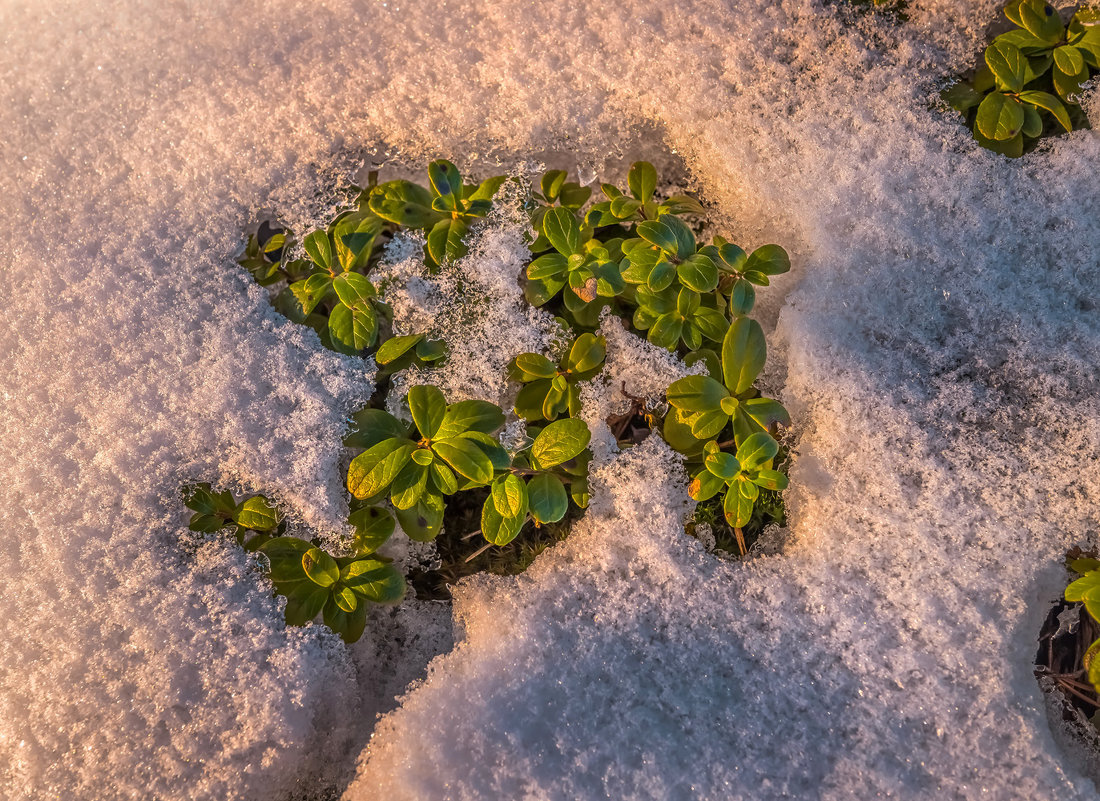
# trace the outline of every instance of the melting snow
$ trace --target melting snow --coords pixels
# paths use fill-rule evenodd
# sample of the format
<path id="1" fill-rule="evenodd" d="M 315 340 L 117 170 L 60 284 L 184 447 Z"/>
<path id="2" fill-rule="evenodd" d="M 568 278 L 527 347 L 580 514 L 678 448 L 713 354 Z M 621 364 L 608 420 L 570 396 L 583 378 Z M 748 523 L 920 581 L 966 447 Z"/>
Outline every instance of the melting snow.
<path id="1" fill-rule="evenodd" d="M 164 4 L 6 0 L 0 6 L 0 399 L 0 603 L 0 796 L 11 799 L 293 799 L 352 781 L 346 797 L 437 798 L 1096 798 L 1095 788 L 1055 744 L 1030 666 L 1039 625 L 1059 589 L 1061 552 L 1091 533 L 1100 488 L 1097 293 L 1100 282 L 1100 137 L 1077 131 L 1014 163 L 981 150 L 934 99 L 942 78 L 973 64 L 996 4 L 916 0 L 902 29 L 813 0 L 596 0 L 582 4 L 334 0 L 313 4 L 258 0 Z M 776 241 L 793 252 L 795 269 L 761 297 L 760 317 L 774 332 L 768 380 L 792 410 L 799 435 L 790 499 L 791 545 L 784 554 L 731 564 L 682 534 L 682 468 L 656 439 L 601 465 L 590 518 L 521 577 L 470 580 L 456 591 L 454 645 L 374 728 L 374 714 L 452 640 L 448 622 L 429 604 L 379 614 L 361 645 L 349 650 L 320 628 L 287 630 L 249 560 L 231 543 L 186 538 L 178 484 L 202 479 L 279 496 L 300 524 L 337 534 L 342 507 L 339 437 L 347 414 L 371 393 L 373 366 L 324 352 L 313 335 L 280 319 L 232 261 L 243 225 L 268 210 L 299 226 L 332 213 L 359 158 L 419 162 L 442 154 L 484 174 L 514 167 L 532 155 L 613 178 L 636 156 L 677 166 L 718 210 L 717 228 L 747 247 Z M 514 233 L 490 230 L 470 269 L 514 267 Z M 493 335 L 528 347 L 537 319 Z"/>

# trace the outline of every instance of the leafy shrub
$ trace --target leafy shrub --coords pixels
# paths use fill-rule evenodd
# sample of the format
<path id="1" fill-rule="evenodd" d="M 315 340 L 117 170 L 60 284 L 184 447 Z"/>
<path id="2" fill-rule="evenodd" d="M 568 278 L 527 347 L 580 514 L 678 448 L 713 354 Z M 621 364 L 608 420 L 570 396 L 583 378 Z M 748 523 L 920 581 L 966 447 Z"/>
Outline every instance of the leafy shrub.
<path id="1" fill-rule="evenodd" d="M 277 593 L 286 597 L 285 618 L 289 625 L 303 625 L 321 614 L 326 624 L 348 642 L 358 640 L 364 629 L 369 603 L 392 604 L 400 602 L 405 595 L 405 580 L 401 573 L 375 552 L 395 530 L 394 518 L 382 507 L 364 505 L 354 509 L 348 519 L 355 529 L 352 555 L 334 558 L 314 543 L 284 534 L 285 522 L 273 504 L 263 495 L 254 495 L 238 503 L 229 491 L 213 492 L 209 484 L 203 483 L 184 489 L 184 503 L 195 512 L 188 525 L 193 530 L 210 534 L 231 527 L 239 543 L 248 550 L 263 553 L 269 561 L 268 575 Z"/>
<path id="2" fill-rule="evenodd" d="M 427 370 L 446 361 L 447 344 L 424 333 L 394 336 L 392 314 L 369 277 L 387 241 L 401 229 L 425 232 L 424 258 L 430 273 L 466 254 L 467 232 L 490 212 L 505 175 L 466 185 L 454 164 L 439 159 L 428 166 L 428 187 L 404 180 L 377 184 L 373 176 L 352 209 L 298 241 L 291 232 L 265 222 L 250 239 L 240 263 L 263 285 L 271 287 L 274 305 L 291 319 L 314 328 L 327 348 L 375 358 L 382 379 L 370 406 L 356 413 L 343 444 L 353 452 L 347 473 L 354 541 L 351 556 L 335 557 L 312 542 L 287 535 L 276 509 L 260 495 L 236 505 L 232 496 L 201 485 L 187 498 L 195 530 L 212 531 L 234 526 L 239 543 L 268 557 L 274 590 L 287 597 L 286 622 L 299 626 L 319 616 L 349 642 L 362 634 L 368 603 L 394 603 L 404 595 L 404 578 L 376 552 L 399 524 L 410 539 L 428 541 L 439 538 L 446 515 L 481 526 L 458 537 L 462 544 L 479 532 L 486 544 L 463 560 L 469 562 L 490 547 L 508 548 L 530 522 L 538 533 L 531 545 L 510 551 L 524 565 L 544 546 L 562 537 L 570 517 L 588 507 L 589 429 L 580 418 L 580 383 L 595 378 L 605 366 L 606 342 L 594 332 L 607 307 L 649 342 L 707 367 L 710 375 L 685 378 L 668 387 L 668 415 L 636 407 L 647 416 L 633 431 L 661 430 L 670 444 L 687 457 L 694 473 L 690 490 L 705 518 L 709 500 L 721 497 L 723 515 L 745 553 L 742 529 L 751 521 L 782 520 L 781 492 L 787 485 L 776 426 L 790 424 L 786 410 L 754 387 L 766 357 L 763 330 L 751 318 L 758 288 L 791 268 L 785 250 L 768 244 L 750 253 L 718 236 L 705 245 L 696 238 L 705 209 L 689 195 L 657 196 L 657 172 L 648 162 L 636 162 L 628 173 L 628 191 L 603 183 L 603 199 L 587 207 L 593 193 L 558 170 L 548 171 L 528 194 L 530 260 L 519 277 L 528 302 L 551 311 L 572 335 L 570 346 L 553 360 L 543 353 L 521 353 L 508 365 L 509 377 L 521 385 L 513 412 L 528 425 L 525 445 L 509 451 L 499 440 L 507 416 L 498 406 L 474 399 L 450 403 L 434 385 L 413 385 L 404 399 L 411 423 L 385 412 L 389 375 L 413 366 Z"/>
<path id="3" fill-rule="evenodd" d="M 1004 7 L 1005 16 L 1017 27 L 998 36 L 984 52 L 984 64 L 979 67 L 970 81 L 961 81 L 944 92 L 944 98 L 964 116 L 976 139 L 983 146 L 1014 158 L 1033 148 L 1040 137 L 1088 127 L 1088 120 L 1076 99 L 1085 83 L 1100 69 L 1100 9 L 1079 9 L 1065 26 L 1056 9 L 1042 0 L 1013 0 Z"/>

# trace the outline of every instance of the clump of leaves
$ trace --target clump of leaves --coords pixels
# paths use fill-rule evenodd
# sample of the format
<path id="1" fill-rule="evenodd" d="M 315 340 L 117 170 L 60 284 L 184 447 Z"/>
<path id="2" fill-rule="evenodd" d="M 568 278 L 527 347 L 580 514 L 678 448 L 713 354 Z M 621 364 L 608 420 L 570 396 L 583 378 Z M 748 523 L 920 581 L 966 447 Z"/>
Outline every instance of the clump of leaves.
<path id="1" fill-rule="evenodd" d="M 285 619 L 289 625 L 304 625 L 321 614 L 326 624 L 348 642 L 355 642 L 363 633 L 369 603 L 388 604 L 398 603 L 405 594 L 405 581 L 401 573 L 375 551 L 385 543 L 395 530 L 394 519 L 383 507 L 367 504 L 355 505 L 348 520 L 355 530 L 352 555 L 334 558 L 315 543 L 284 534 L 286 526 L 276 507 L 264 495 L 255 495 L 238 502 L 229 491 L 215 492 L 207 482 L 184 488 L 184 504 L 194 511 L 188 526 L 196 532 L 210 533 L 231 527 L 239 543 L 247 550 L 260 552 L 267 557 L 270 566 L 269 575 L 276 593 L 286 597 Z"/>
<path id="2" fill-rule="evenodd" d="M 488 487 L 491 491 L 483 506 L 481 534 L 490 545 L 503 545 L 514 539 L 528 519 L 540 524 L 558 522 L 565 516 L 570 499 L 583 509 L 588 503 L 587 473 L 589 432 L 582 420 L 570 419 L 556 421 L 535 432 L 530 446 L 515 455 L 508 453 L 493 436 L 504 424 L 504 414 L 496 405 L 471 399 L 448 405 L 441 391 L 431 385 L 412 386 L 406 399 L 413 423 L 409 426 L 381 409 L 366 409 L 355 416 L 356 430 L 344 441 L 352 447 L 366 448 L 352 460 L 348 472 L 348 488 L 353 497 L 373 504 L 389 498 L 404 531 L 413 539 L 426 541 L 436 538 L 443 523 L 444 497 L 460 491 Z"/>
<path id="3" fill-rule="evenodd" d="M 524 353 L 517 356 L 509 363 L 509 378 L 524 385 L 516 397 L 515 412 L 527 421 L 553 421 L 563 414 L 574 417 L 580 410 L 579 382 L 592 379 L 602 369 L 606 354 L 606 339 L 591 333 L 584 333 L 575 339 L 571 346 L 556 365 L 548 357 L 534 353 Z"/>
<path id="4" fill-rule="evenodd" d="M 979 67 L 970 81 L 962 81 L 944 91 L 944 98 L 964 116 L 978 142 L 987 148 L 1015 158 L 1032 149 L 1041 137 L 1089 127 L 1087 118 L 1077 101 L 1083 85 L 1100 69 L 1100 9 L 1079 9 L 1066 26 L 1055 8 L 1042 0 L 1014 0 L 1004 7 L 1005 16 L 1017 27 L 998 36 L 984 52 L 984 64 Z"/>
<path id="5" fill-rule="evenodd" d="M 762 329 L 756 321 L 741 316 L 730 327 L 723 339 L 720 359 L 715 353 L 699 354 L 711 374 L 687 376 L 672 383 L 665 394 L 672 409 L 664 421 L 664 437 L 672 447 L 689 457 L 689 463 L 700 465 L 694 472 L 689 494 L 697 501 L 706 501 L 725 489 L 723 508 L 725 520 L 735 531 L 740 549 L 745 551 L 742 529 L 752 518 L 760 490 L 782 491 L 787 485 L 787 477 L 774 469 L 774 460 L 780 449 L 773 435 L 779 425 L 790 425 L 790 418 L 784 407 L 773 399 L 762 397 L 754 385 L 766 361 L 766 345 Z"/>

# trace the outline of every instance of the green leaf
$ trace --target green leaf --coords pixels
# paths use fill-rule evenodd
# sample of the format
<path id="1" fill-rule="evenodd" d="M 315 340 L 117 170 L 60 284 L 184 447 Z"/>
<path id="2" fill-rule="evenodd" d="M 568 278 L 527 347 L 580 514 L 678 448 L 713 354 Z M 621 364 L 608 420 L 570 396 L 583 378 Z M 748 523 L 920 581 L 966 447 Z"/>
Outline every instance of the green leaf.
<path id="1" fill-rule="evenodd" d="M 449 405 L 438 430 L 435 435 L 437 439 L 449 439 L 469 430 L 491 435 L 504 425 L 504 415 L 501 409 L 494 404 L 479 400 L 464 400 Z"/>
<path id="2" fill-rule="evenodd" d="M 1064 28 L 1057 11 L 1048 3 L 1043 2 L 1033 3 L 1024 1 L 1018 8 L 1020 23 L 1025 29 L 1036 37 L 1050 44 L 1056 43 L 1062 36 Z"/>
<path id="3" fill-rule="evenodd" d="M 401 510 L 408 509 L 415 505 L 425 493 L 429 471 L 428 467 L 418 463 L 416 459 L 411 459 L 397 475 L 391 485 L 391 502 L 396 509 Z"/>
<path id="4" fill-rule="evenodd" d="M 308 578 L 303 567 L 302 558 L 313 546 L 307 541 L 293 537 L 278 537 L 267 541 L 258 550 L 268 557 L 271 566 L 270 571 L 270 578 L 276 585 L 293 582 L 299 582 Z"/>
<path id="5" fill-rule="evenodd" d="M 689 496 L 698 502 L 707 501 L 727 486 L 726 482 L 710 471 L 704 469 L 696 473 L 689 486 Z"/>
<path id="6" fill-rule="evenodd" d="M 789 482 L 788 477 L 777 471 L 768 469 L 761 469 L 752 478 L 753 483 L 765 489 L 773 491 L 781 491 L 787 488 Z"/>
<path id="7" fill-rule="evenodd" d="M 564 517 L 568 509 L 568 496 L 564 486 L 559 478 L 549 473 L 544 473 L 534 476 L 528 483 L 527 488 L 530 512 L 538 523 L 543 524 L 558 522 Z"/>
<path id="8" fill-rule="evenodd" d="M 432 196 L 428 190 L 412 182 L 401 180 L 380 185 L 371 195 L 369 201 L 370 210 L 385 220 L 407 227 L 418 229 L 430 227 L 440 218 L 440 214 L 431 210 Z"/>
<path id="9" fill-rule="evenodd" d="M 970 84 L 964 81 L 960 81 L 941 92 L 941 97 L 953 108 L 965 116 L 969 110 L 980 103 L 983 95 L 975 90 Z"/>
<path id="10" fill-rule="evenodd" d="M 548 202 L 553 203 L 557 198 L 564 183 L 567 176 L 567 172 L 563 170 L 548 170 L 542 177 L 540 184 L 540 188 L 544 197 Z"/>
<path id="11" fill-rule="evenodd" d="M 306 236 L 303 242 L 303 246 L 308 256 L 316 265 L 325 270 L 331 272 L 333 264 L 331 243 L 327 231 L 317 230 Z"/>
<path id="12" fill-rule="evenodd" d="M 371 282 L 364 276 L 358 273 L 351 272 L 339 275 L 333 281 L 333 287 L 341 303 L 353 309 L 371 309 L 370 300 L 377 295 L 377 291 Z"/>
<path id="13" fill-rule="evenodd" d="M 718 270 L 711 259 L 701 254 L 695 254 L 682 262 L 677 268 L 677 274 L 681 283 L 696 292 L 705 293 L 711 292 L 717 287 L 719 278 Z"/>
<path id="14" fill-rule="evenodd" d="M 673 231 L 677 241 L 676 250 L 676 256 L 682 260 L 687 259 L 696 253 L 696 242 L 694 234 L 687 224 L 674 215 L 662 215 L 662 222 Z"/>
<path id="15" fill-rule="evenodd" d="M 721 342 L 729 329 L 729 322 L 721 311 L 704 306 L 696 310 L 692 316 L 691 321 L 707 338 L 716 342 Z"/>
<path id="16" fill-rule="evenodd" d="M 313 620 L 323 609 L 331 594 L 329 589 L 307 580 L 289 586 L 284 588 L 287 601 L 284 613 L 285 619 L 288 624 L 301 626 Z"/>
<path id="17" fill-rule="evenodd" d="M 655 292 L 661 292 L 670 286 L 677 277 L 677 268 L 672 262 L 665 260 L 661 260 L 656 263 L 649 273 L 647 280 L 648 288 Z"/>
<path id="18" fill-rule="evenodd" d="M 649 220 L 638 223 L 634 232 L 644 240 L 668 253 L 676 253 L 678 245 L 674 231 L 662 221 Z"/>
<path id="19" fill-rule="evenodd" d="M 326 625 L 341 637 L 346 643 L 353 643 L 360 639 L 365 629 L 367 618 L 367 604 L 359 603 L 352 612 L 345 612 L 336 602 L 334 598 L 329 598 L 323 609 L 323 619 Z"/>
<path id="20" fill-rule="evenodd" d="M 227 518 L 231 517 L 236 513 L 237 507 L 232 494 L 228 491 L 214 493 L 209 483 L 203 483 L 193 486 L 184 499 L 185 506 L 190 509 L 202 515 L 219 515 Z"/>
<path id="21" fill-rule="evenodd" d="M 745 472 L 753 472 L 771 460 L 778 454 L 779 448 L 778 444 L 767 432 L 758 432 L 748 437 L 737 449 L 736 458 Z"/>
<path id="22" fill-rule="evenodd" d="M 1024 120 L 1024 114 L 1021 105 L 1013 98 L 999 92 L 992 92 L 983 100 L 978 109 L 976 123 L 979 131 L 989 139 L 997 141 L 1010 139 L 1017 135 L 1022 127 Z"/>
<path id="23" fill-rule="evenodd" d="M 427 491 L 415 506 L 407 510 L 398 510 L 395 515 L 402 529 L 409 538 L 418 541 L 424 542 L 433 540 L 438 534 L 442 526 L 444 511 L 444 502 L 442 496 Z"/>
<path id="24" fill-rule="evenodd" d="M 355 529 L 353 544 L 355 555 L 362 556 L 374 552 L 389 539 L 395 528 L 394 518 L 382 507 L 372 505 L 361 508 L 352 512 L 349 516 L 348 521 Z"/>
<path id="25" fill-rule="evenodd" d="M 353 356 L 372 345 L 377 333 L 377 316 L 371 307 L 353 309 L 341 304 L 335 306 L 328 319 L 328 330 L 334 349 Z"/>
<path id="26" fill-rule="evenodd" d="M 438 456 L 446 462 L 455 472 L 478 485 L 486 485 L 492 480 L 494 472 L 493 464 L 483 450 L 470 440 L 462 437 L 456 437 L 437 441 L 432 444 L 432 448 Z"/>
<path id="27" fill-rule="evenodd" d="M 680 453 L 687 455 L 694 455 L 701 451 L 704 443 L 692 434 L 688 413 L 673 407 L 665 417 L 661 430 L 662 436 L 669 446 Z"/>
<path id="28" fill-rule="evenodd" d="M 415 444 L 407 439 L 394 437 L 380 442 L 354 458 L 349 466 L 347 486 L 353 497 L 361 499 L 373 497 L 386 489 L 409 460 Z"/>
<path id="29" fill-rule="evenodd" d="M 349 447 L 367 449 L 384 440 L 393 438 L 408 439 L 408 425 L 382 410 L 369 408 L 359 411 L 352 416 L 353 427 L 351 432 L 344 440 L 344 444 Z"/>
<path id="30" fill-rule="evenodd" d="M 476 430 L 470 430 L 460 434 L 455 438 L 469 440 L 479 447 L 489 459 L 494 471 L 507 470 L 511 465 L 511 458 L 508 453 L 492 436 Z"/>
<path id="31" fill-rule="evenodd" d="M 469 196 L 468 200 L 481 200 L 492 201 L 500 187 L 506 181 L 508 176 L 501 175 L 489 178 L 481 182 L 473 193 Z"/>
<path id="32" fill-rule="evenodd" d="M 405 354 L 425 338 L 423 333 L 393 337 L 382 343 L 375 355 L 375 362 L 381 366 L 389 365 Z"/>
<path id="33" fill-rule="evenodd" d="M 568 258 L 560 253 L 552 252 L 540 256 L 532 261 L 527 268 L 527 276 L 531 279 L 545 279 L 559 277 L 568 270 Z"/>
<path id="34" fill-rule="evenodd" d="M 1087 68 L 1083 68 L 1079 73 L 1073 74 L 1066 74 L 1061 70 L 1056 68 L 1053 72 L 1053 81 L 1055 89 L 1059 96 L 1064 100 L 1068 102 L 1077 102 L 1071 99 L 1080 94 L 1084 83 L 1088 81 L 1088 72 Z"/>
<path id="35" fill-rule="evenodd" d="M 720 410 L 723 399 L 729 397 L 729 393 L 723 385 L 709 376 L 692 375 L 676 380 L 669 387 L 666 393 L 666 397 L 670 405 L 688 412 L 699 412 Z"/>
<path id="36" fill-rule="evenodd" d="M 1004 41 L 993 44 L 986 48 L 983 57 L 998 83 L 998 87 L 1003 91 L 1018 92 L 1022 90 L 1024 84 L 1026 68 L 1026 58 L 1016 46 Z"/>
<path id="37" fill-rule="evenodd" d="M 436 262 L 442 264 L 445 259 L 455 260 L 464 256 L 468 252 L 463 240 L 469 229 L 468 223 L 462 219 L 446 218 L 436 223 L 432 228 L 427 237 L 427 245 L 429 253 Z"/>
<path id="38" fill-rule="evenodd" d="M 304 280 L 290 284 L 289 288 L 299 302 L 303 314 L 308 316 L 328 292 L 332 285 L 332 278 L 326 274 L 319 273 L 310 276 Z"/>
<path id="39" fill-rule="evenodd" d="M 438 388 L 431 385 L 418 385 L 413 387 L 408 391 L 407 400 L 413 421 L 422 437 L 431 439 L 436 437 L 447 411 L 447 406 L 444 395 Z"/>
<path id="40" fill-rule="evenodd" d="M 491 494 L 495 508 L 503 517 L 507 518 L 526 515 L 528 504 L 528 495 L 526 486 L 520 478 L 512 474 L 508 474 L 496 480 L 492 485 Z"/>
<path id="41" fill-rule="evenodd" d="M 755 249 L 745 262 L 742 272 L 756 271 L 768 276 L 783 274 L 790 270 L 790 260 L 786 251 L 780 246 L 773 244 L 768 244 Z"/>
<path id="42" fill-rule="evenodd" d="M 787 410 L 778 402 L 772 399 L 760 397 L 742 402 L 742 409 L 763 428 L 769 429 L 776 424 L 790 426 L 791 422 Z"/>
<path id="43" fill-rule="evenodd" d="M 733 285 L 730 297 L 730 312 L 733 317 L 745 316 L 751 312 L 755 304 L 756 295 L 754 286 L 744 278 L 738 278 Z"/>
<path id="44" fill-rule="evenodd" d="M 730 487 L 724 498 L 723 511 L 726 520 L 733 528 L 741 528 L 748 524 L 751 519 L 754 502 L 740 493 L 737 487 Z"/>
<path id="45" fill-rule="evenodd" d="M 456 166 L 443 158 L 430 163 L 428 169 L 430 185 L 435 192 L 439 196 L 452 195 L 456 201 L 461 200 L 462 190 L 461 176 Z"/>
<path id="46" fill-rule="evenodd" d="M 563 463 L 579 455 L 587 446 L 592 435 L 584 421 L 570 418 L 556 421 L 549 424 L 537 435 L 531 447 L 531 455 L 532 465 L 535 469 L 544 470 Z"/>
<path id="47" fill-rule="evenodd" d="M 501 546 L 511 542 L 519 533 L 527 519 L 526 492 L 526 487 L 524 487 L 525 504 L 522 513 L 512 515 L 504 514 L 498 509 L 496 498 L 492 494 L 486 499 L 482 507 L 481 524 L 481 533 L 485 540 L 494 545 Z"/>
<path id="48" fill-rule="evenodd" d="M 344 271 L 352 271 L 365 268 L 368 264 L 374 242 L 383 225 L 383 220 L 367 211 L 347 215 L 338 220 L 333 228 L 333 236 L 337 260 Z"/>
<path id="49" fill-rule="evenodd" d="M 572 211 L 559 207 L 555 207 L 547 210 L 543 220 L 543 232 L 551 244 L 560 254 L 568 256 L 581 252 L 581 234 L 579 225 Z"/>
<path id="50" fill-rule="evenodd" d="M 1054 61 L 1057 67 L 1064 73 L 1068 75 L 1075 75 L 1085 69 L 1084 59 L 1081 51 L 1075 47 L 1070 45 L 1065 45 L 1056 48 L 1053 52 Z"/>
<path id="51" fill-rule="evenodd" d="M 1035 138 L 1041 135 L 1043 128 L 1043 122 L 1035 106 L 1028 104 L 1023 104 L 1025 119 L 1021 131 L 1024 136 Z"/>
<path id="52" fill-rule="evenodd" d="M 650 328 L 647 334 L 648 341 L 657 346 L 671 351 L 675 349 L 682 333 L 683 325 L 683 320 L 678 313 L 670 312 L 659 317 Z"/>
<path id="53" fill-rule="evenodd" d="M 429 467 L 429 473 L 431 482 L 437 492 L 446 495 L 453 495 L 458 489 L 458 483 L 453 471 L 439 460 L 433 460 Z"/>
<path id="54" fill-rule="evenodd" d="M 258 495 L 243 502 L 236 516 L 236 522 L 244 528 L 257 531 L 270 531 L 276 528 L 279 522 L 279 517 L 277 511 L 267 500 L 264 496 Z"/>
<path id="55" fill-rule="evenodd" d="M 1069 569 L 1083 575 L 1090 572 L 1100 570 L 1100 560 L 1089 557 L 1085 557 L 1068 561 L 1067 566 Z"/>
<path id="56" fill-rule="evenodd" d="M 311 581 L 321 587 L 331 587 L 339 578 L 340 570 L 335 560 L 328 554 L 316 547 L 311 547 L 302 557 L 303 570 Z"/>
<path id="57" fill-rule="evenodd" d="M 714 410 L 698 413 L 690 418 L 691 433 L 696 439 L 707 440 L 719 435 L 729 422 L 731 416 L 723 410 Z"/>
<path id="58" fill-rule="evenodd" d="M 1025 30 L 1016 29 L 1007 32 L 995 37 L 994 42 L 1004 42 L 1016 46 L 1024 55 L 1033 55 L 1050 49 L 1051 45 L 1047 43 Z"/>
<path id="59" fill-rule="evenodd" d="M 392 564 L 373 559 L 362 559 L 347 565 L 340 574 L 341 583 L 357 595 L 369 601 L 380 604 L 397 604 L 403 599 L 406 589 L 404 577 Z"/>
<path id="60" fill-rule="evenodd" d="M 723 340 L 721 358 L 725 384 L 732 394 L 739 395 L 750 389 L 763 368 L 766 360 L 766 344 L 763 331 L 759 324 L 750 318 L 742 317 L 734 321 Z"/>
<path id="61" fill-rule="evenodd" d="M 553 378 L 557 373 L 556 365 L 543 355 L 534 353 L 521 353 L 513 359 L 513 364 L 517 373 L 517 380 L 528 382 L 535 379 L 546 379 Z"/>
<path id="62" fill-rule="evenodd" d="M 514 408 L 517 415 L 529 421 L 543 419 L 542 411 L 546 397 L 552 386 L 550 379 L 540 379 L 524 385 L 517 394 Z"/>
<path id="63" fill-rule="evenodd" d="M 604 337 L 586 333 L 576 339 L 571 347 L 567 360 L 568 369 L 576 373 L 585 373 L 594 370 L 604 362 L 606 355 L 606 341 Z"/>
<path id="64" fill-rule="evenodd" d="M 640 161 L 634 163 L 631 167 L 628 174 L 628 186 L 632 194 L 644 204 L 650 201 L 656 188 L 657 176 L 655 169 L 649 162 Z"/>
<path id="65" fill-rule="evenodd" d="M 733 480 L 741 471 L 741 467 L 737 459 L 731 454 L 719 451 L 711 453 L 708 453 L 704 459 L 704 466 L 710 473 L 725 481 Z"/>
<path id="66" fill-rule="evenodd" d="M 561 190 L 559 201 L 563 207 L 571 209 L 580 209 L 588 201 L 592 194 L 592 189 L 575 183 L 567 183 Z"/>
<path id="67" fill-rule="evenodd" d="M 1063 103 L 1055 96 L 1049 93 L 1038 91 L 1026 91 L 1020 93 L 1019 97 L 1022 101 L 1044 109 L 1051 113 L 1067 132 L 1072 130 L 1071 121 Z"/>

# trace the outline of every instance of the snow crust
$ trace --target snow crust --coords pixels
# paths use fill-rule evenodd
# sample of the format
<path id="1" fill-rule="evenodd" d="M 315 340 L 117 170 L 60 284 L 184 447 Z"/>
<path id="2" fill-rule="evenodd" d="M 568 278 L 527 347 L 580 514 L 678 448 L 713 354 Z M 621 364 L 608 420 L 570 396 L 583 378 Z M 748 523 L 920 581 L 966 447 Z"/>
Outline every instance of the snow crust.
<path id="1" fill-rule="evenodd" d="M 973 63 L 995 3 L 913 2 L 904 28 L 810 0 L 691 0 L 530 4 L 504 2 L 204 0 L 173 4 L 4 0 L 0 5 L 0 488 L 0 797 L 23 799 L 300 799 L 351 783 L 346 798 L 828 798 L 1096 798 L 1096 789 L 1055 745 L 1030 667 L 1036 631 L 1061 582 L 1060 554 L 1092 532 L 1100 493 L 1097 292 L 1100 281 L 1100 138 L 1088 130 L 1060 138 L 1015 163 L 981 150 L 934 100 L 940 79 Z M 736 564 L 711 555 L 678 528 L 688 505 L 677 460 L 654 439 L 601 465 L 588 520 L 519 578 L 469 580 L 456 591 L 457 643 L 373 730 L 374 715 L 452 636 L 433 606 L 382 613 L 356 650 L 318 628 L 288 630 L 250 563 L 232 543 L 189 539 L 176 490 L 183 481 L 207 480 L 280 497 L 300 525 L 335 534 L 343 508 L 339 438 L 347 414 L 371 393 L 373 366 L 324 352 L 313 335 L 283 321 L 232 261 L 244 225 L 272 209 L 300 228 L 335 209 L 359 160 L 413 162 L 443 155 L 488 174 L 536 156 L 614 179 L 634 157 L 680 165 L 718 212 L 718 228 L 746 247 L 777 241 L 793 253 L 795 269 L 761 297 L 760 317 L 775 333 L 767 379 L 792 411 L 799 436 L 789 498 L 792 542 L 785 553 Z M 498 225 L 470 265 L 511 270 L 508 226 Z"/>

